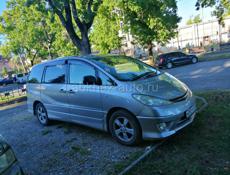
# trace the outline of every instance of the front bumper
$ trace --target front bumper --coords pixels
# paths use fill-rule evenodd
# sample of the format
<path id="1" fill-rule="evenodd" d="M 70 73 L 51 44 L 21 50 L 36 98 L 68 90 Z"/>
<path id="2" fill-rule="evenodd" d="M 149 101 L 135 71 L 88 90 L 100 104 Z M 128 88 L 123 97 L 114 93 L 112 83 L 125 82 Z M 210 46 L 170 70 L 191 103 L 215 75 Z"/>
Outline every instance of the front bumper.
<path id="1" fill-rule="evenodd" d="M 182 107 L 178 107 L 174 106 L 176 108 L 163 109 L 161 109 L 170 113 L 170 111 L 174 110 L 173 114 L 164 116 L 162 115 L 154 117 L 137 116 L 137 117 L 142 129 L 142 136 L 144 140 L 157 139 L 162 139 L 170 136 L 174 134 L 178 131 L 190 124 L 192 123 L 195 117 L 196 113 L 196 106 L 194 101 L 190 101 L 186 104 L 189 104 L 189 107 L 185 107 L 187 106 L 182 104 L 181 103 Z M 160 128 L 159 126 L 163 124 L 165 128 Z"/>

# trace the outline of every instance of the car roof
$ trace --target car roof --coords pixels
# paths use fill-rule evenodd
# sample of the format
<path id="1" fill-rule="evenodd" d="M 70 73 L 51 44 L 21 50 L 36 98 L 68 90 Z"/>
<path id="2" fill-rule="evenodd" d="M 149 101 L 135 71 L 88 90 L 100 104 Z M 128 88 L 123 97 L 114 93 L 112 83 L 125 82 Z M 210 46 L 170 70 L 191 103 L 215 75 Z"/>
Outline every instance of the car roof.
<path id="1" fill-rule="evenodd" d="M 176 53 L 183 53 L 184 55 L 184 52 L 178 51 L 173 51 L 175 52 L 170 52 L 157 55 L 160 56 L 165 56 Z"/>
<path id="2" fill-rule="evenodd" d="M 122 55 L 112 55 L 114 54 L 106 55 L 95 55 L 91 54 L 93 55 L 76 56 L 71 56 L 61 57 L 51 60 L 46 61 L 38 64 L 33 67 L 44 65 L 42 66 L 45 66 L 51 64 L 55 64 L 55 62 L 64 61 L 66 60 L 77 59 L 89 61 L 93 60 L 95 58 L 100 58 L 104 59 L 103 58 L 115 57 L 119 57 Z"/>

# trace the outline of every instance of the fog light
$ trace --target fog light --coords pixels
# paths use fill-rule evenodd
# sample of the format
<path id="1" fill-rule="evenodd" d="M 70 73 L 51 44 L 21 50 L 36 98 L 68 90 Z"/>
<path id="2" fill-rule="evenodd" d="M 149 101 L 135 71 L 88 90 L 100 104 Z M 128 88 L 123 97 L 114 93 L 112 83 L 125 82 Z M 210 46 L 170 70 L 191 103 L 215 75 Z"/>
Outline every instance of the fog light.
<path id="1" fill-rule="evenodd" d="M 167 127 L 166 123 L 160 123 L 158 124 L 157 125 L 158 129 L 162 131 L 166 129 Z"/>

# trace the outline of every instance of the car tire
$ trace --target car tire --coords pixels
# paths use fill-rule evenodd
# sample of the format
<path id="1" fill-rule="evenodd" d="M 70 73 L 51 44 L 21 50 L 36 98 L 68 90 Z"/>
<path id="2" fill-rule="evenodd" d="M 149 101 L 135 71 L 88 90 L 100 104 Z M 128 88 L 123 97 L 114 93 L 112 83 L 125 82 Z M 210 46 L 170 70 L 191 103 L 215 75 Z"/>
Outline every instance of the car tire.
<path id="1" fill-rule="evenodd" d="M 119 110 L 115 112 L 114 112 L 111 117 L 109 121 L 109 128 L 112 135 L 118 142 L 124 145 L 130 146 L 139 144 L 141 142 L 142 138 L 141 129 L 137 120 L 133 115 L 128 112 L 124 110 Z"/>
<path id="2" fill-rule="evenodd" d="M 166 66 L 168 68 L 166 69 L 171 69 L 173 66 L 174 65 L 170 62 L 168 62 Z"/>
<path id="3" fill-rule="evenodd" d="M 198 62 L 198 59 L 195 57 L 192 58 L 192 63 L 194 64 Z"/>
<path id="4" fill-rule="evenodd" d="M 35 108 L 35 114 L 38 120 L 42 125 L 47 126 L 50 122 L 49 118 L 48 117 L 47 111 L 43 104 L 39 103 L 38 103 Z"/>

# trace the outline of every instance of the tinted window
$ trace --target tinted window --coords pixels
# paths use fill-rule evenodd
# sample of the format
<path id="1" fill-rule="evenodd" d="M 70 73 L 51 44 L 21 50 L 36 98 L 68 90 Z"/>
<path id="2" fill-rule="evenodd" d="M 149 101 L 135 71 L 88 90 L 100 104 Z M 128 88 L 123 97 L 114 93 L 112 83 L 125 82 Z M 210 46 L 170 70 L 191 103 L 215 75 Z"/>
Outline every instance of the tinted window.
<path id="1" fill-rule="evenodd" d="M 98 82 L 100 85 L 109 86 L 113 86 L 115 84 L 113 80 L 103 73 L 101 72 L 99 72 L 99 78 Z"/>
<path id="2" fill-rule="evenodd" d="M 29 75 L 28 82 L 29 83 L 40 83 L 41 81 L 42 76 L 43 72 L 43 67 L 41 66 L 38 66 L 34 67 L 31 71 Z"/>
<path id="3" fill-rule="evenodd" d="M 65 83 L 65 79 L 66 75 L 65 74 L 66 70 L 66 66 L 64 65 L 58 65 L 54 66 L 48 66 L 46 69 L 44 81 L 46 83 L 56 83 L 58 84 Z"/>
<path id="4" fill-rule="evenodd" d="M 70 84 L 81 84 L 88 85 L 95 84 L 96 80 L 95 73 L 95 69 L 91 66 L 86 63 L 82 62 L 79 61 L 78 63 L 77 61 L 72 64 L 70 64 Z"/>
<path id="5" fill-rule="evenodd" d="M 17 77 L 19 77 L 19 78 L 24 76 L 22 75 L 24 74 L 18 74 Z"/>

